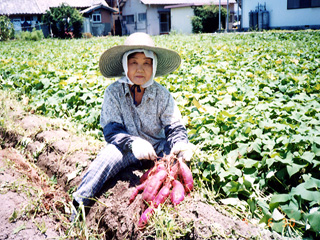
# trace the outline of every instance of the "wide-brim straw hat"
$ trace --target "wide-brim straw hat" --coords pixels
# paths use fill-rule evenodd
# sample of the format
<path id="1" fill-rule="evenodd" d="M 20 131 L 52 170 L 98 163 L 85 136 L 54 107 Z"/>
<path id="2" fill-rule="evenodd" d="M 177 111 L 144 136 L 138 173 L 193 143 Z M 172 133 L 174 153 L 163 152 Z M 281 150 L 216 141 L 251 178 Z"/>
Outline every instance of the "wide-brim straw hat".
<path id="1" fill-rule="evenodd" d="M 178 53 L 172 50 L 166 48 L 156 47 L 153 41 L 149 34 L 138 32 L 130 35 L 125 41 L 123 45 L 115 46 L 105 51 L 101 56 L 99 61 L 99 65 L 100 71 L 102 75 L 108 78 L 119 77 L 124 76 L 124 70 L 122 64 L 122 58 L 125 53 L 131 50 L 138 49 L 152 50 L 156 54 L 157 58 L 157 67 L 155 76 L 162 76 L 170 73 L 177 69 L 181 63 L 181 59 Z"/>

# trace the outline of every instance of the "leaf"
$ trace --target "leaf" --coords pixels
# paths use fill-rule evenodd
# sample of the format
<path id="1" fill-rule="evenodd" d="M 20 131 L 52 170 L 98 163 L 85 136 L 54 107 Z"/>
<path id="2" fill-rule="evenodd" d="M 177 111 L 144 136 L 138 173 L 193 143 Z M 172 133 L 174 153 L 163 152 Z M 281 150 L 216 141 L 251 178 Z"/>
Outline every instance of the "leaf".
<path id="1" fill-rule="evenodd" d="M 270 210 L 272 211 L 276 208 L 282 203 L 284 203 L 288 202 L 291 198 L 292 197 L 288 194 L 274 194 L 271 198 L 269 205 L 270 206 Z"/>
<path id="2" fill-rule="evenodd" d="M 312 229 L 316 232 L 320 232 L 320 212 L 318 211 L 307 215 L 307 219 Z"/>
<path id="3" fill-rule="evenodd" d="M 268 150 L 266 149 L 273 150 L 275 145 L 275 141 L 272 139 L 268 139 L 266 140 L 262 140 L 262 142 L 264 145 L 264 149 Z"/>
<path id="4" fill-rule="evenodd" d="M 283 203 L 289 201 L 291 198 L 292 197 L 288 194 L 274 194 L 271 198 L 270 203 Z"/>
<path id="5" fill-rule="evenodd" d="M 211 171 L 207 169 L 206 168 L 203 172 L 203 178 L 204 176 L 207 180 L 209 175 L 210 176 L 211 175 Z"/>
<path id="6" fill-rule="evenodd" d="M 293 163 L 291 165 L 287 165 L 287 170 L 290 177 L 298 172 L 305 167 L 305 165 L 301 165 Z"/>
<path id="7" fill-rule="evenodd" d="M 316 156 L 320 156 L 320 148 L 318 148 L 316 144 L 312 144 L 312 151 L 315 155 Z"/>
<path id="8" fill-rule="evenodd" d="M 194 98 L 192 101 L 193 105 L 196 106 L 197 109 L 201 109 L 202 107 L 200 103 Z"/>
<path id="9" fill-rule="evenodd" d="M 281 213 L 279 211 L 276 207 L 273 211 L 272 216 L 273 220 L 275 221 L 279 221 L 283 219 L 284 219 L 285 216 Z"/>
<path id="10" fill-rule="evenodd" d="M 304 152 L 302 156 L 300 157 L 303 159 L 309 162 L 312 162 L 313 158 L 314 160 L 315 154 L 312 152 Z"/>
<path id="11" fill-rule="evenodd" d="M 17 219 L 18 215 L 17 210 L 16 212 L 15 208 L 12 214 L 9 218 L 9 221 L 10 223 L 15 221 Z"/>
<path id="12" fill-rule="evenodd" d="M 282 219 L 278 221 L 272 220 L 270 225 L 271 225 L 272 230 L 279 233 L 282 233 L 283 231 L 284 226 L 283 219 Z"/>
<path id="13" fill-rule="evenodd" d="M 226 111 L 221 111 L 220 113 L 225 116 L 229 118 L 236 116 L 234 114 L 230 114 Z"/>
<path id="14" fill-rule="evenodd" d="M 275 175 L 275 171 L 272 171 L 268 172 L 268 174 L 266 176 L 267 179 L 269 179 Z"/>
<path id="15" fill-rule="evenodd" d="M 240 186 L 239 182 L 231 181 L 227 183 L 226 186 L 225 185 L 222 189 L 229 195 L 230 193 L 234 193 L 238 192 Z"/>
<path id="16" fill-rule="evenodd" d="M 296 221 L 300 220 L 302 215 L 301 212 L 301 210 L 299 210 L 298 206 L 295 205 L 290 203 L 291 204 L 287 205 L 281 206 L 281 208 L 286 214 L 290 219 L 294 219 Z"/>
<path id="17" fill-rule="evenodd" d="M 253 215 L 256 209 L 257 209 L 256 204 L 256 202 L 252 199 L 248 199 L 247 202 L 249 206 L 250 210 L 250 211 Z"/>
<path id="18" fill-rule="evenodd" d="M 320 193 L 319 191 L 315 191 L 307 190 L 303 184 L 301 184 L 296 187 L 297 188 L 292 188 L 291 194 L 294 195 L 300 196 L 303 199 L 320 204 Z"/>
<path id="19" fill-rule="evenodd" d="M 17 234 L 18 233 L 22 230 L 26 229 L 26 226 L 27 225 L 23 224 L 17 227 L 13 230 L 13 234 Z"/>

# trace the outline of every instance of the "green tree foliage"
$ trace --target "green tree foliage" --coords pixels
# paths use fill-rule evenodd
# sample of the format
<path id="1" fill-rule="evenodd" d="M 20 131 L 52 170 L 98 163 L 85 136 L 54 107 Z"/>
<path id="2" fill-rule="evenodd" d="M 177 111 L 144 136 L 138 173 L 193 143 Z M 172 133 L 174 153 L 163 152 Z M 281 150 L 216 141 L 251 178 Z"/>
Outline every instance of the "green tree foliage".
<path id="1" fill-rule="evenodd" d="M 8 17 L 6 16 L 0 16 L 0 41 L 5 41 L 9 39 L 14 37 L 14 28 L 12 23 Z"/>
<path id="2" fill-rule="evenodd" d="M 49 26 L 50 29 L 55 37 L 64 38 L 72 38 L 73 36 L 78 38 L 81 37 L 81 32 L 83 24 L 83 18 L 79 11 L 65 4 L 63 4 L 56 8 L 52 8 L 49 10 L 47 10 L 45 15 L 43 16 L 42 21 Z"/>
<path id="3" fill-rule="evenodd" d="M 211 33 L 218 30 L 219 26 L 219 7 L 215 5 L 208 5 L 206 6 L 196 7 L 194 10 L 194 16 L 192 19 L 192 24 L 193 32 L 196 33 Z M 226 9 L 225 8 L 221 8 L 221 21 L 222 25 L 225 25 L 225 20 L 227 13 Z"/>

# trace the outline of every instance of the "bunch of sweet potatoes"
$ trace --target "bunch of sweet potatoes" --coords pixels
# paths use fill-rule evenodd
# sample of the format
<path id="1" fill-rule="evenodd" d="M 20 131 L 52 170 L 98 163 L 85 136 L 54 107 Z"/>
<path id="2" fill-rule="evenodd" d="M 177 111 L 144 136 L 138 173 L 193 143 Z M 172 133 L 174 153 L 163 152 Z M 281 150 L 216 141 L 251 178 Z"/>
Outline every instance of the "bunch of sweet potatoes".
<path id="1" fill-rule="evenodd" d="M 142 196 L 143 200 L 147 203 L 148 207 L 143 213 L 140 218 L 138 225 L 140 229 L 145 227 L 153 213 L 155 208 L 164 203 L 169 198 L 174 206 L 178 205 L 185 198 L 185 194 L 189 193 L 193 188 L 193 183 L 194 185 L 192 174 L 190 170 L 186 164 L 181 158 L 177 158 L 173 155 L 167 155 L 156 162 L 154 167 L 145 172 L 140 179 L 141 184 L 136 187 L 133 192 L 130 198 L 129 202 L 132 203 L 139 192 L 143 191 Z"/>

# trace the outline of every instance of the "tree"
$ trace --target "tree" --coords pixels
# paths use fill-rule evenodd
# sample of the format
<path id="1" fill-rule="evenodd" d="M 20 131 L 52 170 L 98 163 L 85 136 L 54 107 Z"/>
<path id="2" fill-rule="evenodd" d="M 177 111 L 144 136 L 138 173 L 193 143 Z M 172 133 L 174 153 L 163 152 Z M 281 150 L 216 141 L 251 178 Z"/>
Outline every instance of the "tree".
<path id="1" fill-rule="evenodd" d="M 56 8 L 52 8 L 49 10 L 47 10 L 45 15 L 43 16 L 42 21 L 49 26 L 50 30 L 54 36 L 61 38 L 81 37 L 81 32 L 83 24 L 83 18 L 79 11 L 65 4 L 63 4 Z"/>
<path id="2" fill-rule="evenodd" d="M 5 41 L 9 39 L 14 37 L 14 28 L 12 23 L 8 17 L 6 16 L 0 16 L 0 41 Z"/>
<path id="3" fill-rule="evenodd" d="M 194 33 L 211 33 L 218 30 L 219 26 L 219 7 L 215 5 L 205 5 L 207 6 L 195 7 L 194 11 L 194 15 L 192 19 L 192 28 Z M 225 8 L 221 8 L 221 15 L 222 21 L 224 24 L 227 13 L 227 11 Z"/>

